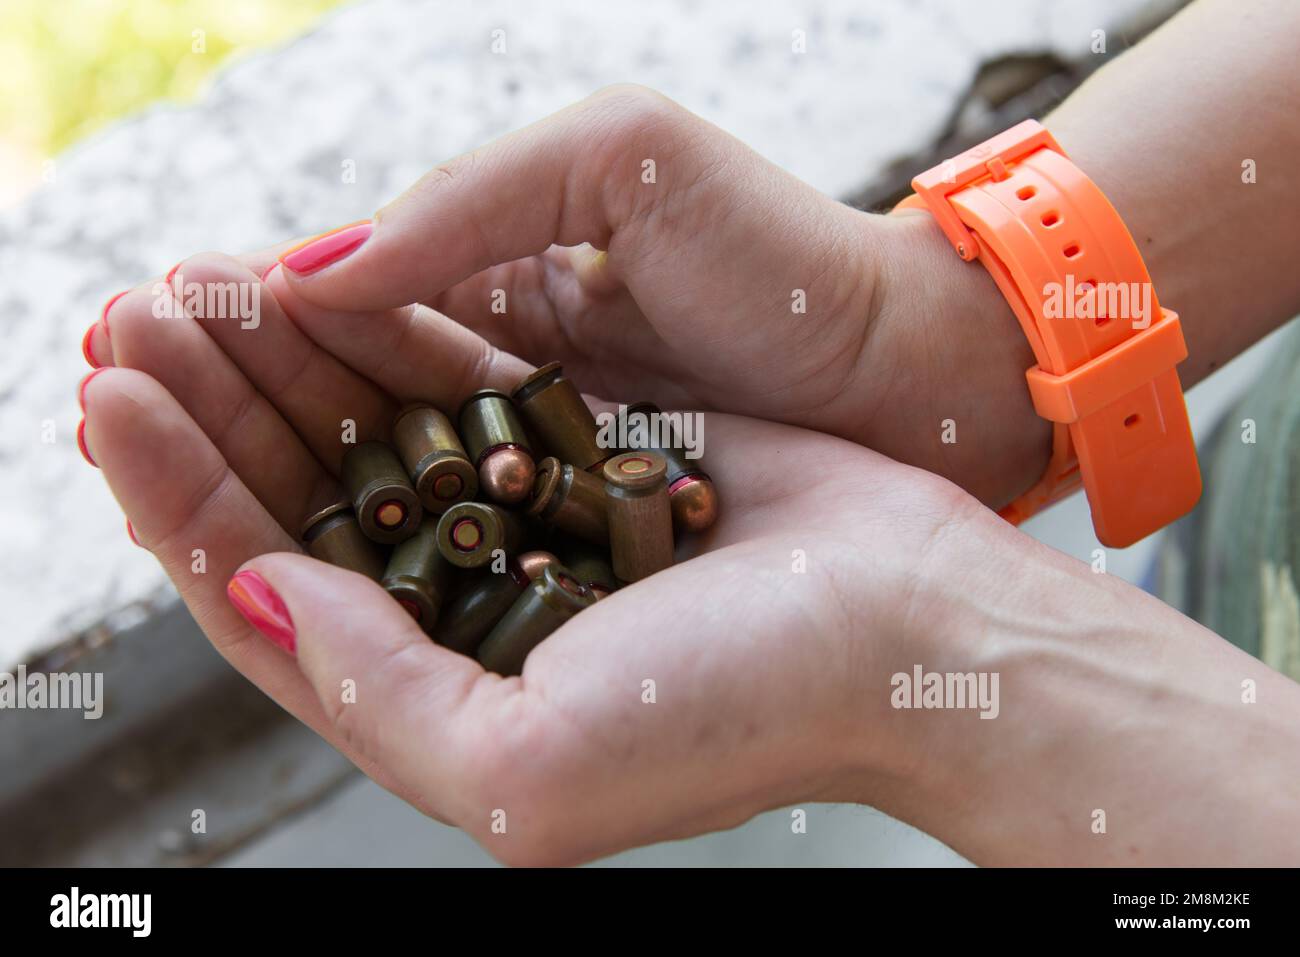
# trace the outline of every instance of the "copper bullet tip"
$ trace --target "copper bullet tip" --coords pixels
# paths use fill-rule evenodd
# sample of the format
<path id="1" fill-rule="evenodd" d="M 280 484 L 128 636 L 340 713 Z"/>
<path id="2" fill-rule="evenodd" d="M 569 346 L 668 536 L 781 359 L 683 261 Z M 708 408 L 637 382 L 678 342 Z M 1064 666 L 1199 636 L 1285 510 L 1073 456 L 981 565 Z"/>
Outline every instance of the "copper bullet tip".
<path id="1" fill-rule="evenodd" d="M 493 500 L 502 504 L 516 504 L 522 501 L 529 495 L 534 481 L 535 467 L 533 460 L 529 454 L 519 449 L 505 448 L 492 453 L 483 461 L 479 471 L 480 483 Z"/>
<path id="2" fill-rule="evenodd" d="M 710 480 L 703 478 L 697 478 L 682 483 L 670 493 L 670 501 L 674 522 L 681 531 L 700 533 L 713 525 L 717 518 L 719 510 L 719 504 L 716 488 Z"/>
<path id="3" fill-rule="evenodd" d="M 557 557 L 549 552 L 537 550 L 522 553 L 517 556 L 516 560 L 520 568 L 530 581 L 539 578 L 546 568 L 559 563 Z"/>

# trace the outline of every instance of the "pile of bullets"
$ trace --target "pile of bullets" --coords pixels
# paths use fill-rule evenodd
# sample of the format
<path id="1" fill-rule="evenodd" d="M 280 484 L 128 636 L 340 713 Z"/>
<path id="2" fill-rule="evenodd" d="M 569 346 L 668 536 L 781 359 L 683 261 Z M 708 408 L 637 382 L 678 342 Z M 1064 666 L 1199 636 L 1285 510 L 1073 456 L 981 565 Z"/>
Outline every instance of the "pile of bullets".
<path id="1" fill-rule="evenodd" d="M 398 413 L 391 430 L 392 444 L 373 440 L 351 446 L 343 458 L 341 481 L 348 497 L 311 516 L 303 527 L 302 541 L 310 556 L 364 574 L 381 584 L 435 642 L 476 658 L 487 668 L 503 675 L 518 675 L 529 652 L 568 619 L 620 587 L 666 568 L 674 562 L 674 532 L 700 532 L 713 524 L 718 512 L 717 494 L 699 459 L 691 460 L 670 430 L 630 429 L 621 421 L 617 435 L 637 437 L 638 446 L 623 450 L 601 448 L 596 419 L 558 363 L 550 363 L 525 378 L 510 395 L 489 388 L 474 393 L 458 411 L 459 432 L 444 413 L 425 403 L 409 404 Z M 660 416 L 659 410 L 648 402 L 620 408 L 619 416 Z"/>

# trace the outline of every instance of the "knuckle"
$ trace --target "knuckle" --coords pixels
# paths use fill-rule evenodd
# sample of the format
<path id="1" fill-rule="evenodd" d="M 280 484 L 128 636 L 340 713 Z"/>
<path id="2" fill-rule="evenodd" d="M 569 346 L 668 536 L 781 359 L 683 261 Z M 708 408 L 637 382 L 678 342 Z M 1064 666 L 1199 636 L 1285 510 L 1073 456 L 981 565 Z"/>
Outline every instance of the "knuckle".
<path id="1" fill-rule="evenodd" d="M 175 273 L 175 280 L 179 283 L 182 277 L 186 283 L 193 282 L 202 283 L 246 279 L 250 270 L 234 258 L 224 253 L 215 251 L 206 251 L 186 258 L 178 266 Z"/>
<path id="2" fill-rule="evenodd" d="M 173 276 L 171 292 L 194 319 L 224 318 L 234 302 L 239 302 L 241 287 L 247 289 L 256 284 L 257 280 L 248 267 L 235 258 L 220 252 L 204 252 L 186 258 L 177 267 Z M 209 316 L 209 311 L 221 314 Z"/>
<path id="3" fill-rule="evenodd" d="M 450 187 L 458 181 L 467 179 L 478 161 L 478 151 L 471 151 L 441 162 L 433 167 L 421 177 L 405 196 L 400 197 L 381 209 L 377 218 L 381 218 L 401 205 L 410 197 L 421 198 Z"/>
<path id="4" fill-rule="evenodd" d="M 640 143 L 660 141 L 668 132 L 683 128 L 695 119 L 691 113 L 667 97 L 650 88 L 635 84 L 617 84 L 598 91 L 589 99 L 588 106 L 598 125 L 615 141 L 629 140 Z"/>
<path id="5" fill-rule="evenodd" d="M 161 286 L 161 276 L 155 283 L 133 290 L 114 304 L 111 317 L 111 333 L 114 349 L 115 362 L 121 367 L 133 367 L 138 360 L 140 347 L 150 345 L 153 341 L 151 330 L 157 297 L 167 294 Z"/>
<path id="6" fill-rule="evenodd" d="M 374 759 L 374 743 L 371 739 L 371 724 L 367 721 L 361 704 L 344 702 L 342 694 L 330 693 L 321 696 L 323 708 L 330 724 L 346 748 L 369 759 Z"/>
<path id="7" fill-rule="evenodd" d="M 589 103 L 637 116 L 685 113 L 683 109 L 668 97 L 649 87 L 634 83 L 617 83 L 600 88 L 589 99 Z"/>

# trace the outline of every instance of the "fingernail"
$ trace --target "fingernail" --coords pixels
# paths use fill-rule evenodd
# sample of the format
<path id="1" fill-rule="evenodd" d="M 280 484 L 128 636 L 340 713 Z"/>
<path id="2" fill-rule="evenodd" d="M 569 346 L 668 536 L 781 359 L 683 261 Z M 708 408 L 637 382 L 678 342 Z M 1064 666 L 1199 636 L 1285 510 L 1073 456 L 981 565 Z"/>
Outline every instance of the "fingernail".
<path id="1" fill-rule="evenodd" d="M 370 220 L 346 226 L 317 237 L 283 254 L 279 260 L 287 268 L 299 275 L 310 275 L 346 257 L 362 245 L 372 234 L 373 226 Z"/>
<path id="2" fill-rule="evenodd" d="M 282 264 L 277 260 L 271 263 L 263 272 L 259 278 L 261 282 L 265 283 L 269 274 L 278 266 Z"/>
<path id="3" fill-rule="evenodd" d="M 86 461 L 92 466 L 98 468 L 97 464 L 91 455 L 88 449 L 85 438 L 85 430 L 86 420 L 83 418 L 79 423 L 76 434 L 78 448 Z"/>
<path id="4" fill-rule="evenodd" d="M 111 307 L 121 298 L 126 294 L 127 289 L 111 297 L 104 306 L 101 312 L 101 319 L 106 333 L 111 339 L 111 333 L 109 329 L 109 323 L 108 318 Z"/>
<path id="5" fill-rule="evenodd" d="M 172 285 L 173 278 L 183 263 L 182 261 L 173 266 L 166 274 L 164 280 L 165 285 L 170 288 Z"/>
<path id="6" fill-rule="evenodd" d="M 86 411 L 85 392 L 87 386 L 92 379 L 105 370 L 102 368 L 97 368 L 85 376 L 78 385 L 77 396 L 80 409 L 83 413 Z"/>
<path id="7" fill-rule="evenodd" d="M 92 369 L 97 369 L 101 368 L 101 364 L 95 358 L 91 349 L 91 341 L 93 334 L 99 323 L 97 322 L 89 326 L 83 337 L 81 345 L 83 356 Z"/>
<path id="8" fill-rule="evenodd" d="M 279 596 L 261 576 L 253 571 L 244 570 L 237 573 L 228 583 L 227 592 L 230 600 L 234 606 L 253 627 L 274 644 L 291 654 L 296 654 L 296 639 L 294 627 L 286 606 Z"/>
<path id="9" fill-rule="evenodd" d="M 126 527 L 128 535 L 133 544 L 137 546 L 143 548 L 134 531 L 131 521 L 127 518 L 126 523 Z"/>

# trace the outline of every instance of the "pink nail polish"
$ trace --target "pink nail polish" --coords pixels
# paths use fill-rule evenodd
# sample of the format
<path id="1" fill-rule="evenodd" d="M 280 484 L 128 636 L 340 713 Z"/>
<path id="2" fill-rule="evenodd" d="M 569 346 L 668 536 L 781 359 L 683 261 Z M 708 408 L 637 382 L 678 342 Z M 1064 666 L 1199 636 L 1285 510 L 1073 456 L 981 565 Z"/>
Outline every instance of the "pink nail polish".
<path id="1" fill-rule="evenodd" d="M 279 260 L 276 260 L 271 263 L 263 272 L 259 278 L 262 283 L 266 282 L 267 278 L 274 269 L 281 264 Z"/>
<path id="2" fill-rule="evenodd" d="M 83 356 L 92 369 L 97 369 L 101 368 L 101 364 L 96 360 L 91 350 L 91 339 L 95 330 L 99 324 L 94 322 L 86 331 L 83 337 L 81 345 Z"/>
<path id="3" fill-rule="evenodd" d="M 315 238 L 281 256 L 279 261 L 288 269 L 299 275 L 310 275 L 346 257 L 362 245 L 374 231 L 370 220 L 346 226 Z"/>
<path id="4" fill-rule="evenodd" d="M 172 285 L 173 279 L 183 263 L 182 261 L 173 266 L 165 275 L 164 284 L 170 288 Z"/>
<path id="5" fill-rule="evenodd" d="M 83 413 L 86 411 L 85 396 L 85 391 L 90 381 L 104 370 L 103 368 L 97 368 L 85 375 L 78 385 L 77 396 L 80 409 Z"/>
<path id="6" fill-rule="evenodd" d="M 98 468 L 98 465 L 91 455 L 88 449 L 85 438 L 85 428 L 86 422 L 84 418 L 79 423 L 76 434 L 77 443 L 79 450 L 87 462 L 92 466 Z"/>
<path id="7" fill-rule="evenodd" d="M 237 573 L 229 582 L 227 588 L 228 597 L 234 606 L 256 630 L 273 643 L 291 654 L 296 654 L 296 639 L 295 630 L 287 608 L 281 598 L 261 576 L 253 571 L 245 570 Z"/>
<path id="8" fill-rule="evenodd" d="M 108 319 L 110 310 L 115 303 L 126 294 L 127 289 L 111 297 L 104 306 L 101 312 L 101 321 L 104 327 L 106 335 L 111 338 Z"/>
<path id="9" fill-rule="evenodd" d="M 133 544 L 137 546 L 143 548 L 134 531 L 131 521 L 127 518 L 126 523 L 126 527 L 128 535 Z"/>

